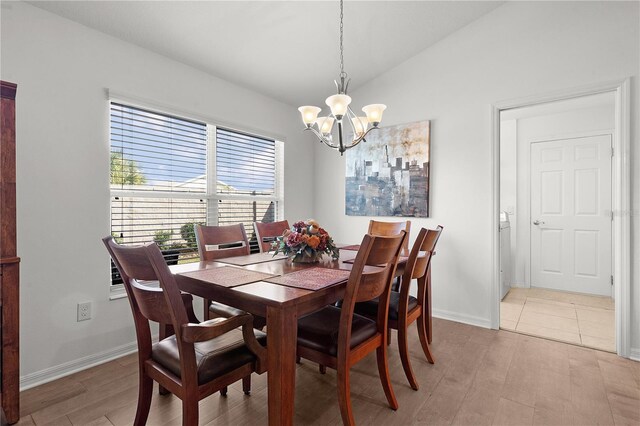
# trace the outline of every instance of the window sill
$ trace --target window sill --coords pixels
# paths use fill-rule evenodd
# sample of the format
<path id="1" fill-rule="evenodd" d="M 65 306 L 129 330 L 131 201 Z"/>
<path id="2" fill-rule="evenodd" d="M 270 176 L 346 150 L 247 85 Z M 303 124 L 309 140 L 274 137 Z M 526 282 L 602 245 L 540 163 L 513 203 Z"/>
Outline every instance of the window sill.
<path id="1" fill-rule="evenodd" d="M 122 285 L 117 285 L 119 286 L 113 286 L 110 290 L 109 300 L 111 301 L 125 298 L 128 296 L 127 295 L 126 291 Z"/>

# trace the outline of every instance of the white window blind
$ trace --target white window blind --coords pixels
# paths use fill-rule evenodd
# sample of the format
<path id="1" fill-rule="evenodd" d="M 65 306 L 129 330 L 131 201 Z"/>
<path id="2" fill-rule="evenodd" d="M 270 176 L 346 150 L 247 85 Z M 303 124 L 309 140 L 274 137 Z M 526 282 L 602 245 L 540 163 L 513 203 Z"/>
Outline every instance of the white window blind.
<path id="1" fill-rule="evenodd" d="M 259 251 L 252 224 L 256 221 L 268 222 L 278 220 L 282 208 L 280 176 L 281 158 L 279 143 L 274 140 L 218 127 L 214 125 L 119 103 L 110 102 L 111 185 L 111 233 L 119 244 L 138 245 L 154 241 L 159 245 L 168 264 L 181 263 L 198 260 L 197 247 L 193 230 L 194 224 L 225 225 L 243 223 L 249 237 L 252 251 Z M 122 283 L 113 263 L 111 263 L 112 284 Z"/>
<path id="2" fill-rule="evenodd" d="M 219 225 L 226 225 L 243 223 L 249 239 L 252 252 L 259 251 L 257 240 L 253 228 L 253 222 L 274 222 L 278 216 L 277 165 L 278 165 L 276 144 L 274 140 L 247 134 L 222 128 L 216 128 L 216 151 L 217 209 L 217 217 Z"/>
<path id="3" fill-rule="evenodd" d="M 162 250 L 168 264 L 197 259 L 197 249 L 193 227 L 195 223 L 206 224 L 207 210 L 206 196 L 207 192 L 207 124 L 111 102 L 110 126 L 111 158 L 111 233 L 120 244 L 135 245 L 155 241 Z M 112 284 L 121 283 L 116 269 L 112 263 Z"/>
<path id="4" fill-rule="evenodd" d="M 145 191 L 195 192 L 206 193 L 207 128 L 206 124 L 165 115 L 115 103 L 111 103 L 111 188 Z"/>

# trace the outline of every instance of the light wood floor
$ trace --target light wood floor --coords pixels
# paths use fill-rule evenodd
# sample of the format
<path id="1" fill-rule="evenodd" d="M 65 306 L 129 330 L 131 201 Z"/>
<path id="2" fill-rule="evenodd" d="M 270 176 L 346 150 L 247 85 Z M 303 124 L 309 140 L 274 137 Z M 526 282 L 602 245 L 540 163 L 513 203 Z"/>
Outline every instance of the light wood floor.
<path id="1" fill-rule="evenodd" d="M 500 303 L 500 328 L 518 332 L 529 335 L 551 339 L 615 353 L 615 319 L 614 302 L 611 297 L 589 295 L 537 288 L 512 288 Z"/>
<path id="2" fill-rule="evenodd" d="M 640 425 L 640 363 L 620 358 L 613 354 L 509 332 L 491 330 L 435 319 L 433 350 L 436 357 L 436 365 L 426 363 L 414 332 L 411 345 L 413 366 L 421 386 L 417 392 L 410 389 L 402 372 L 394 334 L 390 354 L 391 377 L 400 407 L 396 413 L 388 408 L 377 374 L 375 356 L 370 356 L 352 369 L 351 380 L 355 420 L 360 425 L 452 424 L 467 425 L 529 425 L 534 424 L 579 425 L 597 424 Z M 134 354 L 23 392 L 21 396 L 22 418 L 19 425 L 130 425 L 134 417 L 137 395 L 137 366 Z M 335 372 L 330 370 L 322 377 L 314 364 L 304 360 L 297 373 L 296 402 L 296 424 L 341 424 L 335 386 Z M 267 423 L 266 375 L 254 376 L 252 396 L 243 396 L 239 384 L 230 389 L 227 399 L 215 394 L 200 403 L 201 425 L 254 425 Z M 160 396 L 155 392 L 148 425 L 180 425 L 181 402 L 173 396 Z"/>

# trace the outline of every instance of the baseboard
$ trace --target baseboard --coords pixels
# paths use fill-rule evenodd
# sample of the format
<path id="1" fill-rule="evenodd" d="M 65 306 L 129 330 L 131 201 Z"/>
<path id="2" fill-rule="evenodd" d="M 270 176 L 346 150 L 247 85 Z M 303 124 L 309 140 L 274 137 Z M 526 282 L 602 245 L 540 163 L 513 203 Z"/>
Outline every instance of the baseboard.
<path id="1" fill-rule="evenodd" d="M 630 348 L 629 357 L 631 359 L 635 361 L 640 361 L 640 348 Z"/>
<path id="2" fill-rule="evenodd" d="M 511 283 L 511 288 L 530 288 L 530 286 L 528 284 L 524 283 Z"/>
<path id="3" fill-rule="evenodd" d="M 20 377 L 20 391 L 22 391 L 72 374 L 113 360 L 137 351 L 137 343 L 136 341 L 98 353 L 90 355 L 29 374 Z M 157 336 L 154 336 L 153 341 L 157 341 Z"/>
<path id="4" fill-rule="evenodd" d="M 491 329 L 491 323 L 490 319 L 450 311 L 434 309 L 432 313 L 433 317 L 471 325 L 480 327 L 485 328 Z"/>

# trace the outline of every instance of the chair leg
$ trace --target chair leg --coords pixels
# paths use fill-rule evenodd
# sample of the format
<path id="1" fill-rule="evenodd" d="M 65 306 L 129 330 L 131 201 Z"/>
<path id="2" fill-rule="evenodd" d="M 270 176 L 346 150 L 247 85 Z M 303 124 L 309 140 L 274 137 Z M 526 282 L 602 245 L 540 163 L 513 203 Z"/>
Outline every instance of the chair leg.
<path id="1" fill-rule="evenodd" d="M 204 320 L 202 321 L 207 321 L 211 319 L 210 315 L 211 315 L 209 308 L 210 304 L 210 300 L 206 299 L 203 299 L 203 304 L 204 316 L 203 314 Z"/>
<path id="2" fill-rule="evenodd" d="M 153 391 L 153 380 L 140 371 L 139 384 L 139 390 L 137 408 L 134 423 L 135 426 L 143 426 L 146 424 L 150 409 Z"/>
<path id="3" fill-rule="evenodd" d="M 426 335 L 428 343 L 431 344 L 432 342 L 432 310 L 431 279 L 431 268 L 429 267 L 426 274 L 426 299 L 423 308 L 423 316 L 425 316 Z"/>
<path id="4" fill-rule="evenodd" d="M 435 358 L 432 353 L 430 349 L 426 329 L 427 331 L 426 323 L 427 319 L 423 310 L 422 314 L 418 317 L 417 322 L 418 334 L 423 351 L 429 363 L 434 364 L 435 362 Z"/>
<path id="5" fill-rule="evenodd" d="M 326 366 L 321 364 L 319 364 L 319 370 L 320 374 L 326 374 Z"/>
<path id="6" fill-rule="evenodd" d="M 221 389 L 220 388 L 220 392 L 221 396 L 225 397 L 227 396 L 228 388 L 226 386 Z"/>
<path id="7" fill-rule="evenodd" d="M 343 424 L 343 425 L 350 426 L 355 425 L 350 395 L 350 376 L 348 367 L 339 364 L 337 371 L 337 384 L 338 398 Z"/>
<path id="8" fill-rule="evenodd" d="M 404 327 L 399 327 L 398 334 L 398 346 L 401 360 L 404 371 L 407 378 L 412 389 L 417 390 L 419 389 L 419 385 L 412 370 L 409 355 L 407 336 L 407 330 L 406 326 Z"/>
<path id="9" fill-rule="evenodd" d="M 387 399 L 390 406 L 393 410 L 398 410 L 398 404 L 390 380 L 388 367 L 387 346 L 383 344 L 376 349 L 377 361 L 378 368 L 380 379 Z"/>
<path id="10" fill-rule="evenodd" d="M 249 375 L 242 378 L 242 383 L 243 391 L 245 395 L 250 395 L 251 391 L 251 375 Z"/>
<path id="11" fill-rule="evenodd" d="M 198 400 L 195 394 L 193 397 L 187 397 L 182 401 L 183 415 L 182 426 L 197 426 L 199 422 L 199 410 Z"/>

